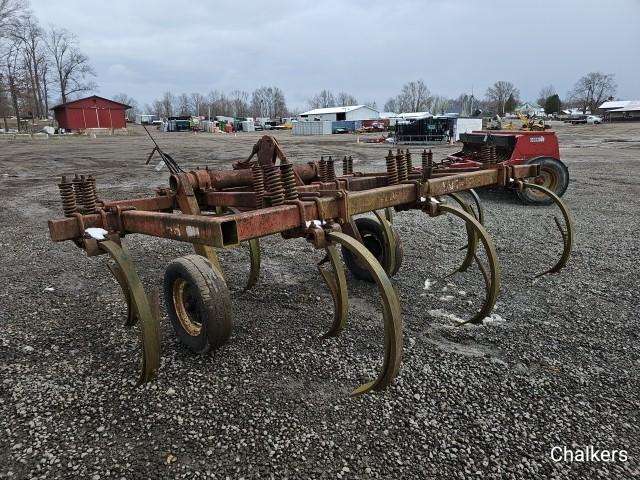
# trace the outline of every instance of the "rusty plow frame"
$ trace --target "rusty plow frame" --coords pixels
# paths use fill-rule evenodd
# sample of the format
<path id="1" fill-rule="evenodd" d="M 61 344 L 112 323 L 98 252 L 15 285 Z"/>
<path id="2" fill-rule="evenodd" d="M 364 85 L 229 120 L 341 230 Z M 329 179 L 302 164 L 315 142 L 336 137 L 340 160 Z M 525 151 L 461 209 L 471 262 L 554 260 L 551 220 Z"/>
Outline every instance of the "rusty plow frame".
<path id="1" fill-rule="evenodd" d="M 334 306 L 332 322 L 321 338 L 337 337 L 346 329 L 349 310 L 346 268 L 357 278 L 376 284 L 381 302 L 384 332 L 382 364 L 375 379 L 352 390 L 355 395 L 390 386 L 400 369 L 403 343 L 400 301 L 390 278 L 398 271 L 402 262 L 402 241 L 394 225 L 394 212 L 421 211 L 430 216 L 451 215 L 464 222 L 467 239 L 464 259 L 455 272 L 465 272 L 475 263 L 483 276 L 485 292 L 480 309 L 460 324 L 480 324 L 492 311 L 500 290 L 500 270 L 495 246 L 484 224 L 485 214 L 475 189 L 483 187 L 532 188 L 549 195 L 561 211 L 565 227 L 556 219 L 563 241 L 563 253 L 555 265 L 542 274 L 558 273 L 567 263 L 573 243 L 573 225 L 570 212 L 562 200 L 543 187 L 526 181 L 539 174 L 539 166 L 492 164 L 475 169 L 453 169 L 444 161 L 434 163 L 430 152 L 422 152 L 422 166 L 413 166 L 410 151 L 388 152 L 384 172 L 354 172 L 351 156 L 342 158 L 342 175 L 336 175 L 336 159 L 328 157 L 302 164 L 291 163 L 273 137 L 263 136 L 254 147 L 249 158 L 235 162 L 233 170 L 200 169 L 187 172 L 173 168 L 168 187 L 157 189 L 155 196 L 106 202 L 98 200 L 93 176 L 59 183 L 65 217 L 48 221 L 52 241 L 72 241 L 90 256 L 108 254 L 114 262 L 107 265 L 123 291 L 128 310 L 125 326 L 139 326 L 142 342 L 142 371 L 139 382 L 152 380 L 160 366 L 159 303 L 157 291 L 147 295 L 130 256 L 120 243 L 126 235 L 139 234 L 192 243 L 196 255 L 170 263 L 165 272 L 165 302 L 173 327 L 181 341 L 195 352 L 211 351 L 229 339 L 231 325 L 230 294 L 215 250 L 248 244 L 250 271 L 244 290 L 252 289 L 259 282 L 261 257 L 260 238 L 278 234 L 284 239 L 303 238 L 326 256 L 316 266 L 330 293 Z M 477 254 L 480 246 L 485 250 L 484 260 Z"/>

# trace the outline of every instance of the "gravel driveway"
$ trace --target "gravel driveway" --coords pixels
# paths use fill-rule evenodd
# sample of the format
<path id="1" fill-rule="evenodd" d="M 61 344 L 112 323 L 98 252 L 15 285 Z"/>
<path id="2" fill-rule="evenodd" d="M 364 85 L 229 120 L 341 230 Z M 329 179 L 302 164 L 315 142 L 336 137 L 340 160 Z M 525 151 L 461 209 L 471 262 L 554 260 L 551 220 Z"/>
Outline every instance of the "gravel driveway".
<path id="1" fill-rule="evenodd" d="M 562 156 L 570 168 L 571 182 L 565 199 L 573 210 L 577 241 L 569 265 L 560 274 L 534 279 L 534 274 L 553 263 L 561 248 L 552 208 L 523 206 L 510 194 L 498 191 L 480 192 L 501 263 L 502 285 L 495 313 L 483 326 L 454 327 L 457 318 L 465 318 L 481 298 L 482 279 L 477 269 L 442 280 L 461 261 L 465 230 L 455 219 L 399 212 L 396 223 L 404 242 L 405 262 L 394 280 L 401 297 L 405 344 L 402 369 L 395 384 L 383 392 L 350 398 L 350 389 L 374 377 L 381 361 L 383 332 L 377 289 L 348 275 L 351 299 L 349 325 L 339 339 L 319 340 L 332 318 L 332 300 L 314 265 L 323 256 L 302 240 L 264 239 L 263 266 L 259 284 L 251 292 L 242 292 L 248 271 L 248 251 L 245 247 L 219 252 L 233 300 L 234 331 L 230 341 L 212 356 L 196 357 L 179 344 L 163 310 L 161 371 L 157 382 L 134 388 L 140 355 L 137 334 L 123 327 L 125 308 L 121 292 L 105 266 L 106 257 L 88 258 L 71 243 L 54 244 L 48 240 L 47 219 L 61 216 L 56 184 L 58 174 L 89 173 L 97 176 L 99 193 L 105 200 L 148 195 L 168 177 L 143 163 L 152 146 L 135 127 L 130 136 L 0 142 L 0 263 L 5 282 L 0 292 L 0 478 L 515 478 L 631 478 L 640 474 L 640 337 L 638 287 L 638 219 L 640 186 L 640 125 L 557 126 Z M 157 134 L 160 144 L 184 166 L 229 166 L 231 160 L 246 157 L 260 134 L 230 135 Z M 382 169 L 386 151 L 383 145 L 356 143 L 352 135 L 311 138 L 278 133 L 279 142 L 293 162 L 319 159 L 320 154 L 354 154 L 356 170 Z M 164 268 L 171 259 L 191 253 L 189 245 L 134 235 L 126 238 L 146 286 L 160 287 Z M 552 461 L 552 447 L 583 448 L 626 450 L 628 461 L 603 462 Z M 436 158 L 455 147 L 435 147 Z"/>

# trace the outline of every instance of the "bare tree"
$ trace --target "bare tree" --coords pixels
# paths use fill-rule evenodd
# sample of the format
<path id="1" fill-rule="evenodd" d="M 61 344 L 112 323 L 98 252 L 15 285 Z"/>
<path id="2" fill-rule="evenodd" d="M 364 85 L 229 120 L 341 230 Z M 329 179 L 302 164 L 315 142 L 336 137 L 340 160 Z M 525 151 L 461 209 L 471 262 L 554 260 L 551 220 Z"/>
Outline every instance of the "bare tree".
<path id="1" fill-rule="evenodd" d="M 505 115 L 505 105 L 511 94 L 517 103 L 519 96 L 519 91 L 511 82 L 505 81 L 498 81 L 486 90 L 485 97 L 495 112 L 501 115 Z"/>
<path id="2" fill-rule="evenodd" d="M 175 110 L 177 111 L 179 116 L 188 116 L 192 115 L 191 104 L 189 97 L 186 93 L 182 93 L 177 99 Z"/>
<path id="3" fill-rule="evenodd" d="M 77 93 L 95 90 L 96 86 L 95 83 L 88 81 L 86 77 L 95 76 L 95 72 L 89 64 L 89 58 L 78 49 L 78 43 L 76 37 L 64 29 L 58 29 L 51 25 L 48 35 L 47 42 L 47 46 L 53 58 L 53 61 L 58 79 L 58 87 L 60 92 L 62 103 L 66 103 L 69 96 Z"/>
<path id="4" fill-rule="evenodd" d="M 190 101 L 191 109 L 196 116 L 200 116 L 206 102 L 206 98 L 200 93 L 195 92 L 190 94 Z"/>
<path id="5" fill-rule="evenodd" d="M 398 110 L 397 97 L 393 97 L 388 99 L 384 106 L 384 111 L 388 112 L 392 112 L 399 113 Z"/>
<path id="6" fill-rule="evenodd" d="M 21 21 L 16 24 L 11 36 L 20 43 L 24 70 L 24 79 L 26 87 L 26 92 L 34 117 L 44 118 L 46 116 L 48 105 L 47 93 L 44 92 L 43 83 L 47 83 L 46 72 L 48 72 L 48 63 L 49 61 L 43 39 L 43 31 L 35 18 L 30 15 L 25 15 Z M 43 70 L 45 74 L 43 77 Z"/>
<path id="7" fill-rule="evenodd" d="M 232 116 L 239 118 L 243 118 L 248 116 L 250 108 L 249 103 L 249 93 L 245 91 L 239 90 L 235 90 L 230 93 L 230 100 L 232 108 Z"/>
<path id="8" fill-rule="evenodd" d="M 396 108 L 403 112 L 415 112 L 424 111 L 429 108 L 431 99 L 430 92 L 423 80 L 421 80 L 408 82 L 403 86 L 400 93 L 396 98 Z"/>
<path id="9" fill-rule="evenodd" d="M 128 95 L 124 93 L 120 93 L 113 96 L 113 100 L 120 103 L 130 106 L 131 108 L 127 110 L 126 114 L 127 118 L 131 121 L 135 121 L 135 117 L 138 112 L 138 104 L 136 100 Z"/>
<path id="10" fill-rule="evenodd" d="M 604 74 L 600 72 L 590 72 L 578 80 L 569 94 L 569 99 L 582 109 L 584 114 L 589 109 L 593 114 L 599 106 L 607 99 L 614 96 L 617 90 L 617 85 L 612 74 Z"/>
<path id="11" fill-rule="evenodd" d="M 373 108 L 371 109 L 377 110 L 377 103 L 374 101 L 365 101 L 363 104 L 368 107 Z"/>
<path id="12" fill-rule="evenodd" d="M 448 98 L 440 95 L 436 95 L 432 97 L 431 96 L 429 110 L 435 114 L 444 114 L 448 110 L 452 103 L 452 101 Z"/>
<path id="13" fill-rule="evenodd" d="M 287 109 L 284 94 L 279 87 L 262 87 L 253 91 L 251 106 L 255 117 L 268 117 L 272 119 L 276 119 L 286 115 L 287 113 Z"/>
<path id="14" fill-rule="evenodd" d="M 11 99 L 11 103 L 16 117 L 18 132 L 21 128 L 21 117 L 18 98 L 19 97 L 18 86 L 19 43 L 15 41 L 8 44 L 5 51 L 3 51 L 1 57 L 3 62 L 2 65 L 3 75 L 6 79 L 8 85 L 9 95 Z"/>
<path id="15" fill-rule="evenodd" d="M 338 106 L 350 106 L 357 105 L 358 101 L 355 96 L 352 95 L 345 92 L 341 92 L 337 94 L 336 99 L 335 105 Z"/>
<path id="16" fill-rule="evenodd" d="M 210 109 L 212 116 L 231 116 L 233 110 L 230 101 L 225 94 L 216 90 L 212 90 L 214 91 L 209 92 L 207 100 L 208 100 L 208 109 Z"/>
<path id="17" fill-rule="evenodd" d="M 336 105 L 336 100 L 334 94 L 330 91 L 325 89 L 320 92 L 312 97 L 308 102 L 310 109 L 325 108 L 332 107 Z"/>
<path id="18" fill-rule="evenodd" d="M 9 33 L 8 27 L 15 21 L 18 20 L 21 15 L 25 13 L 28 5 L 27 1 L 23 0 L 0 0 L 0 37 Z"/>
<path id="19" fill-rule="evenodd" d="M 541 89 L 539 94 L 538 97 L 537 102 L 540 106 L 544 106 L 548 98 L 549 98 L 557 93 L 553 85 L 547 85 Z"/>
<path id="20" fill-rule="evenodd" d="M 169 117 L 174 115 L 174 106 L 176 102 L 176 98 L 172 93 L 168 91 L 164 93 L 163 97 L 160 101 L 159 100 L 160 104 L 155 106 L 160 108 L 160 112 L 159 116 Z"/>

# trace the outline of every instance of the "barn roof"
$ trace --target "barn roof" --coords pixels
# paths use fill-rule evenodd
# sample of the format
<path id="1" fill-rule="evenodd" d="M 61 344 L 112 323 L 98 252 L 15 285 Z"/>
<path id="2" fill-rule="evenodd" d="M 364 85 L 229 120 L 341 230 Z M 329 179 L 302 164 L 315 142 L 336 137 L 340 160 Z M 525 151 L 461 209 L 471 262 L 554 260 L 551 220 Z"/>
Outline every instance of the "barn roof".
<path id="1" fill-rule="evenodd" d="M 323 108 L 319 108 L 307 111 L 300 114 L 301 115 L 320 115 L 324 114 L 345 113 L 353 111 L 364 107 L 371 108 L 364 105 L 355 105 L 351 106 L 333 107 Z"/>
<path id="2" fill-rule="evenodd" d="M 49 110 L 54 110 L 71 105 L 75 103 L 81 102 L 90 99 L 100 99 L 108 102 L 126 107 L 125 109 L 133 108 L 131 106 L 109 99 L 95 95 L 94 95 L 70 101 L 54 106 Z"/>

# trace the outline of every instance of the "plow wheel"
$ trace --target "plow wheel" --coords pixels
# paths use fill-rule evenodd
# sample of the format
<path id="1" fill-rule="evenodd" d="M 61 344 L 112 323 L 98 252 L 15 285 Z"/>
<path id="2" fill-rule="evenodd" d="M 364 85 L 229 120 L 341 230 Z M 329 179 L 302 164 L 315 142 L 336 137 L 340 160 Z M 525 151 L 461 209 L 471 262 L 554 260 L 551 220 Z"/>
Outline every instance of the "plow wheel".
<path id="1" fill-rule="evenodd" d="M 362 217 L 355 220 L 355 224 L 360 234 L 363 244 L 367 249 L 385 269 L 386 273 L 390 276 L 396 275 L 402 263 L 403 257 L 403 248 L 401 239 L 396 229 L 387 221 L 385 217 L 375 212 L 381 222 L 379 222 L 371 218 Z M 342 254 L 346 265 L 353 275 L 359 279 L 372 283 L 375 281 L 370 272 L 362 261 L 347 248 L 342 246 Z"/>
<path id="2" fill-rule="evenodd" d="M 568 169 L 564 163 L 559 160 L 549 157 L 540 157 L 528 161 L 527 164 L 540 165 L 540 172 L 539 176 L 529 180 L 530 182 L 543 187 L 549 190 L 560 198 L 565 192 L 569 183 L 569 174 Z M 554 203 L 553 199 L 544 193 L 533 189 L 526 189 L 517 193 L 518 197 L 526 204 L 550 205 Z"/>
<path id="3" fill-rule="evenodd" d="M 218 348 L 229 339 L 232 328 L 232 314 L 230 293 L 222 276 L 209 260 L 199 255 L 190 255 L 174 260 L 167 266 L 164 277 L 164 296 L 170 320 L 180 341 L 192 351 L 201 354 Z"/>

